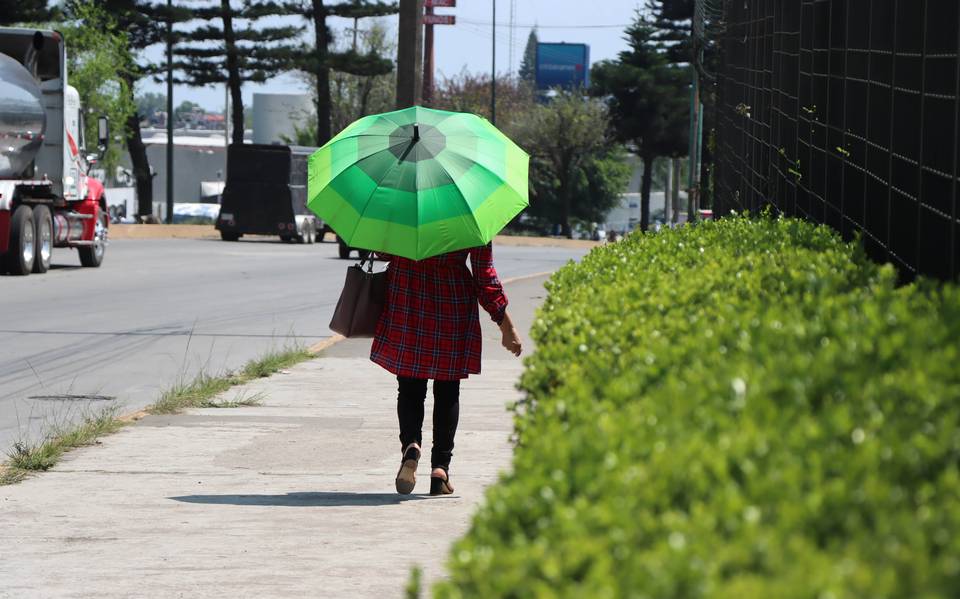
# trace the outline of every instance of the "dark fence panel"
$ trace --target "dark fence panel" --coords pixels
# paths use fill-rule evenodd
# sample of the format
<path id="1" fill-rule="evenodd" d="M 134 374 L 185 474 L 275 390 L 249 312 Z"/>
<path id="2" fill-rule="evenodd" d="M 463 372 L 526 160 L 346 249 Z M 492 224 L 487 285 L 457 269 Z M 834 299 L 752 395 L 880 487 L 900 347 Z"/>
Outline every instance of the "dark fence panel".
<path id="1" fill-rule="evenodd" d="M 720 42 L 721 70 L 718 77 L 716 210 L 720 215 L 736 210 L 758 211 L 769 204 L 782 213 L 826 223 L 850 239 L 859 233 L 868 252 L 878 260 L 893 262 L 908 279 L 920 273 L 941 278 L 956 278 L 960 272 L 960 223 L 958 219 L 958 121 L 960 117 L 960 2 L 953 0 L 728 0 L 724 6 L 725 28 Z"/>

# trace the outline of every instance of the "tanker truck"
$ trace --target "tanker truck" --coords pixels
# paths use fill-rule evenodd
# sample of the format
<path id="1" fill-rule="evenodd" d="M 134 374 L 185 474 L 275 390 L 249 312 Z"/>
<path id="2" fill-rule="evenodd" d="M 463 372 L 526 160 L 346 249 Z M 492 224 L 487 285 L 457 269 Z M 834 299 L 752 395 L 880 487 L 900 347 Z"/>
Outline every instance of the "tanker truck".
<path id="1" fill-rule="evenodd" d="M 0 28 L 0 270 L 16 275 L 45 272 L 49 269 L 53 248 L 76 248 L 82 266 L 99 267 L 104 257 L 109 220 L 103 183 L 87 175 L 90 165 L 97 160 L 98 154 L 87 155 L 80 98 L 76 89 L 68 85 L 66 51 L 63 37 L 58 32 L 13 28 Z M 99 155 L 104 151 L 108 137 L 107 120 L 102 118 L 98 121 Z"/>

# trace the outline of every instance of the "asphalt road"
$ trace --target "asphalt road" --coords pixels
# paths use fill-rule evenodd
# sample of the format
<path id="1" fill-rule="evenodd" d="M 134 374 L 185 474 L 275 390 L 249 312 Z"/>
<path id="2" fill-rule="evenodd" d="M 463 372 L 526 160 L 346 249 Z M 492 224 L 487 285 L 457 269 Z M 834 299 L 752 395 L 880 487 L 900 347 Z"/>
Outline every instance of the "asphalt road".
<path id="1" fill-rule="evenodd" d="M 119 240 L 111 242 L 101 269 L 82 269 L 74 252 L 56 250 L 53 267 L 47 274 L 24 277 L 0 276 L 0 452 L 8 452 L 16 441 L 35 441 L 59 425 L 75 421 L 85 413 L 109 405 L 119 405 L 121 412 L 132 412 L 155 401 L 159 394 L 179 380 L 190 380 L 202 371 L 215 374 L 236 368 L 272 350 L 298 345 L 309 346 L 332 335 L 327 326 L 339 294 L 348 262 L 336 258 L 336 244 L 290 245 L 271 240 L 244 240 L 235 244 L 211 240 Z M 498 246 L 495 250 L 496 265 L 502 279 L 549 271 L 585 254 L 587 250 Z"/>

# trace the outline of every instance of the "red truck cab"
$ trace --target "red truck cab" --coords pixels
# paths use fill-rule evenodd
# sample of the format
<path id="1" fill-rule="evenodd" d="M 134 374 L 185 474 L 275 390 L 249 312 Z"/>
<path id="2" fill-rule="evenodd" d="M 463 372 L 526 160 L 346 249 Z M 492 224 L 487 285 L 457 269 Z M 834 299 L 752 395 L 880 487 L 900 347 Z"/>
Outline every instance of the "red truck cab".
<path id="1" fill-rule="evenodd" d="M 86 155 L 83 117 L 79 94 L 67 81 L 66 49 L 63 38 L 58 32 L 13 28 L 0 28 L 0 270 L 17 275 L 47 272 L 54 248 L 76 248 L 82 266 L 99 267 L 106 249 L 109 221 L 103 183 L 86 174 L 93 157 Z M 101 118 L 98 124 L 99 150 L 104 151 L 107 142 L 108 131 L 106 119 Z"/>

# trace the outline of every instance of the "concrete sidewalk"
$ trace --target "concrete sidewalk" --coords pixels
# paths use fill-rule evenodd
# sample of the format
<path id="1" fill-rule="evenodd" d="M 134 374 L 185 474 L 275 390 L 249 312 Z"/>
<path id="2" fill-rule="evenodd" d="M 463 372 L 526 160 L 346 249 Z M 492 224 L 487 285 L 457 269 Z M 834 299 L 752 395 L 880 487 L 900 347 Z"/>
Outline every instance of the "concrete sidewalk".
<path id="1" fill-rule="evenodd" d="M 0 487 L 0 598 L 54 597 L 401 597 L 412 565 L 422 566 L 427 583 L 443 575 L 451 543 L 466 531 L 472 513 L 483 492 L 510 463 L 512 419 L 504 405 L 520 397 L 514 387 L 523 365 L 500 347 L 497 329 L 485 318 L 483 374 L 464 382 L 461 398 L 461 418 L 451 476 L 458 493 L 442 498 L 429 497 L 429 459 L 422 460 L 415 494 L 399 497 L 392 487 L 400 457 L 395 405 L 395 379 L 366 358 L 370 340 L 347 340 L 292 370 L 227 392 L 225 400 L 241 394 L 265 393 L 262 406 L 231 409 L 199 409 L 174 417 L 150 416 L 93 446 L 70 453 L 55 469 L 17 485 Z M 506 285 L 514 320 L 525 333 L 543 296 L 543 276 Z M 424 428 L 424 448 L 429 456 L 430 405 Z"/>

